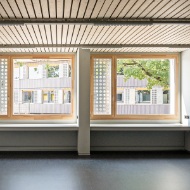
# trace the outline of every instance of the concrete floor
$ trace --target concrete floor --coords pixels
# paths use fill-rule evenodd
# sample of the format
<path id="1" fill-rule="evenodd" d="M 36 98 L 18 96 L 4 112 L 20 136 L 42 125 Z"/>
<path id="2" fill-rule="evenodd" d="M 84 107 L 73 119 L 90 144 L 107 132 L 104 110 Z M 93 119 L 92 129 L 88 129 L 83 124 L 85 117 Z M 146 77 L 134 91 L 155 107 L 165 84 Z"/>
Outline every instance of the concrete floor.
<path id="1" fill-rule="evenodd" d="M 123 153 L 119 152 L 96 153 L 92 153 L 90 157 L 78 157 L 77 153 L 59 152 L 10 152 L 0 152 L 0 190 L 190 190 L 190 153 L 184 152 L 127 152 Z"/>

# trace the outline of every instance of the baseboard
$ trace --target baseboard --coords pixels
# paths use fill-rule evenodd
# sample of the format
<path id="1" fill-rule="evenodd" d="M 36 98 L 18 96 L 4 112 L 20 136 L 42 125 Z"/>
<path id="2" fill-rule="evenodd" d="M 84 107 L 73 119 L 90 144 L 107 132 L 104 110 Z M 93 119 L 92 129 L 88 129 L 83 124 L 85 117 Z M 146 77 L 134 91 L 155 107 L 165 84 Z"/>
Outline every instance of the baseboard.
<path id="1" fill-rule="evenodd" d="M 117 147 L 111 146 L 113 147 L 91 147 L 91 151 L 164 151 L 185 150 L 185 147 Z"/>
<path id="2" fill-rule="evenodd" d="M 57 146 L 53 147 L 22 147 L 18 146 L 20 147 L 0 147 L 0 151 L 77 151 L 77 147 L 55 147 Z"/>

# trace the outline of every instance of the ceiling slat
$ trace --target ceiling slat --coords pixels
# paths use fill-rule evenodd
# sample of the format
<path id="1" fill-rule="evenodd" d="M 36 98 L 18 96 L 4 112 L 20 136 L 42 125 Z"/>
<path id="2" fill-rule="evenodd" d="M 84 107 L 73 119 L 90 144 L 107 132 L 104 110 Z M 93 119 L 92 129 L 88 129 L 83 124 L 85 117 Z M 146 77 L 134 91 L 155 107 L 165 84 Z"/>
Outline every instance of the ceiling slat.
<path id="1" fill-rule="evenodd" d="M 30 33 L 27 27 L 28 26 L 21 26 L 21 27 L 27 38 L 30 44 L 33 44 L 34 43 Z"/>
<path id="2" fill-rule="evenodd" d="M 7 1 L 3 0 L 5 1 L 1 1 L 0 3 L 3 8 L 4 6 L 4 10 L 5 8 L 7 15 L 8 13 L 8 17 L 13 18 L 16 16 L 14 15 L 13 11 L 9 5 Z"/>
<path id="3" fill-rule="evenodd" d="M 118 4 L 117 8 L 116 8 L 111 16 L 111 17 L 115 18 L 116 17 L 122 17 L 120 18 L 124 17 L 128 9 L 129 6 L 129 10 L 130 9 L 134 2 L 134 0 L 129 0 L 125 1 L 127 0 L 123 0 Z"/>
<path id="4" fill-rule="evenodd" d="M 62 25 L 57 25 L 57 42 L 58 44 L 62 44 Z"/>
<path id="5" fill-rule="evenodd" d="M 81 44 L 85 44 L 86 42 L 86 40 L 89 34 L 90 33 L 93 26 L 89 25 L 85 28 L 85 32 L 82 37 L 80 41 Z"/>
<path id="6" fill-rule="evenodd" d="M 29 18 L 36 18 L 33 6 L 31 1 L 27 0 L 22 1 L 24 0 L 17 0 L 17 1 L 19 5 L 19 7 L 22 6 L 22 10 L 21 8 L 22 11 L 22 16 L 23 14 L 24 13 L 25 17 L 24 15 L 25 18 L 26 14 L 27 13 L 28 16 L 29 14 Z M 24 7 L 26 7 L 26 11 L 27 12 L 23 12 L 25 10 Z M 21 2 L 21 6 L 20 4 Z"/>
<path id="7" fill-rule="evenodd" d="M 57 42 L 57 32 L 56 25 L 51 25 L 51 33 L 53 42 L 51 43 L 56 44 Z"/>
<path id="8" fill-rule="evenodd" d="M 166 11 L 164 11 L 166 12 L 162 14 L 162 18 L 167 18 L 167 17 L 171 18 L 172 17 L 177 13 L 182 10 L 188 5 L 190 4 L 187 0 L 181 0 L 179 1 L 171 7 Z"/>
<path id="9" fill-rule="evenodd" d="M 42 15 L 41 6 L 43 6 L 43 2 L 42 1 L 42 5 L 41 5 L 39 0 L 32 0 L 32 1 L 34 8 L 35 14 L 37 18 L 42 18 Z"/>
<path id="10" fill-rule="evenodd" d="M 89 0 L 89 2 L 85 13 L 84 18 L 90 18 L 91 15 L 94 9 L 95 1 L 93 0 Z"/>
<path id="11" fill-rule="evenodd" d="M 71 14 L 71 18 L 77 18 L 77 16 L 80 4 L 79 5 L 80 1 L 81 0 L 73 0 L 72 9 Z"/>
<path id="12" fill-rule="evenodd" d="M 18 7 L 15 0 L 7 0 L 9 4 L 10 5 L 12 10 L 13 10 L 14 14 L 17 18 L 22 18 L 22 16 L 19 9 L 18 8 Z"/>
<path id="13" fill-rule="evenodd" d="M 71 39 L 71 44 L 75 44 L 80 28 L 80 25 L 75 25 L 74 31 Z"/>
<path id="14" fill-rule="evenodd" d="M 130 16 L 132 16 L 132 18 L 136 18 L 140 17 L 140 15 L 144 12 L 146 12 L 146 10 L 150 10 L 150 8 L 154 1 L 155 2 L 154 0 L 153 0 L 148 0 L 144 1 L 144 3 L 140 6 L 138 8 L 136 11 L 137 12 L 132 13 L 134 14 Z"/>
<path id="15" fill-rule="evenodd" d="M 157 5 L 148 15 L 145 16 L 149 18 L 150 18 L 154 17 L 152 18 L 156 18 L 160 16 L 155 16 L 157 13 L 165 7 L 168 7 L 168 4 L 170 4 L 170 1 L 162 1 L 158 4 Z M 175 1 L 177 0 L 173 0 Z"/>
<path id="16" fill-rule="evenodd" d="M 62 44 L 66 44 L 67 33 L 68 29 L 68 25 L 63 25 L 63 29 L 62 40 Z"/>
<path id="17" fill-rule="evenodd" d="M 76 44 L 80 44 L 81 42 L 81 40 L 84 34 L 86 27 L 87 26 L 81 25 L 79 32 L 77 37 Z"/>
<path id="18" fill-rule="evenodd" d="M 70 14 L 72 6 L 72 0 L 67 0 L 65 1 L 64 12 L 64 18 L 70 18 Z"/>
<path id="19" fill-rule="evenodd" d="M 99 13 L 98 17 L 100 18 L 104 18 L 104 16 L 105 16 L 113 1 L 114 0 L 105 0 L 105 1 Z"/>
<path id="20" fill-rule="evenodd" d="M 88 0 L 81 0 L 81 5 L 80 5 L 78 14 L 77 18 L 83 18 L 85 13 L 86 8 L 88 5 Z"/>
<path id="21" fill-rule="evenodd" d="M 50 18 L 49 8 L 48 1 L 47 0 L 43 1 L 45 0 L 41 0 L 42 4 L 41 2 L 42 6 L 42 17 L 45 18 Z"/>
<path id="22" fill-rule="evenodd" d="M 33 26 L 29 25 L 27 27 L 30 34 L 33 42 L 36 44 L 38 44 L 38 42 L 36 38 L 35 32 L 34 31 Z"/>
<path id="23" fill-rule="evenodd" d="M 39 26 L 37 25 L 33 25 L 33 28 L 35 32 L 37 39 L 38 43 L 41 44 L 43 43 L 40 31 L 39 30 Z"/>
<path id="24" fill-rule="evenodd" d="M 89 43 L 94 43 L 97 38 L 101 35 L 102 35 L 101 31 L 103 30 L 104 26 L 98 26 L 95 33 L 94 34 L 90 40 Z"/>
<path id="25" fill-rule="evenodd" d="M 98 0 L 95 7 L 94 8 L 92 13 L 91 18 L 97 18 L 99 14 L 99 12 L 100 12 L 103 5 L 104 5 L 104 1 L 102 0 Z"/>
<path id="26" fill-rule="evenodd" d="M 52 39 L 51 32 L 50 25 L 45 25 L 45 29 L 47 37 L 48 44 L 52 44 Z"/>
<path id="27" fill-rule="evenodd" d="M 163 18 L 165 17 L 161 15 L 169 10 L 172 10 L 173 9 L 173 5 L 177 4 L 178 2 L 178 0 L 174 0 L 172 1 L 171 1 L 163 7 L 162 6 L 162 10 L 161 8 L 156 14 L 154 14 L 153 18 Z"/>
<path id="28" fill-rule="evenodd" d="M 67 36 L 66 43 L 69 44 L 71 43 L 71 40 L 74 28 L 74 25 L 69 25 L 68 33 Z"/>
<path id="29" fill-rule="evenodd" d="M 39 25 L 39 29 L 41 34 L 42 39 L 42 43 L 45 44 L 49 43 L 47 42 L 47 38 L 46 34 L 45 27 L 44 25 Z"/>
<path id="30" fill-rule="evenodd" d="M 130 18 L 134 15 L 132 14 L 135 14 L 139 8 L 140 7 L 144 4 L 145 0 L 144 0 L 140 2 L 137 0 L 125 15 L 124 17 L 129 18 Z"/>
<path id="31" fill-rule="evenodd" d="M 53 0 L 49 0 L 50 14 L 51 19 L 52 18 L 56 18 L 57 16 L 56 9 L 57 11 L 56 7 L 56 3 L 55 2 L 57 1 Z"/>
<path id="32" fill-rule="evenodd" d="M 64 4 L 65 0 L 57 0 L 57 18 L 63 18 L 64 14 L 63 16 L 64 10 Z"/>
<path id="33" fill-rule="evenodd" d="M 110 18 L 112 14 L 119 4 L 120 0 L 113 0 L 113 2 L 111 4 L 104 17 L 106 18 Z"/>

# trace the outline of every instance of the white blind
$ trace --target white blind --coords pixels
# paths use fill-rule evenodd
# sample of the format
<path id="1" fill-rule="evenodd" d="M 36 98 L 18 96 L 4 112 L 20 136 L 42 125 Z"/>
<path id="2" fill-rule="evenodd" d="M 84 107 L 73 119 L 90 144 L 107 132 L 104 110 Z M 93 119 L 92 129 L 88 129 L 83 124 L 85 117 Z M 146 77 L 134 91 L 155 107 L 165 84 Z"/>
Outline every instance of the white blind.
<path id="1" fill-rule="evenodd" d="M 94 59 L 94 114 L 99 114 L 110 115 L 111 113 L 111 59 Z"/>
<path id="2" fill-rule="evenodd" d="M 7 59 L 0 59 L 0 115 L 7 115 Z"/>

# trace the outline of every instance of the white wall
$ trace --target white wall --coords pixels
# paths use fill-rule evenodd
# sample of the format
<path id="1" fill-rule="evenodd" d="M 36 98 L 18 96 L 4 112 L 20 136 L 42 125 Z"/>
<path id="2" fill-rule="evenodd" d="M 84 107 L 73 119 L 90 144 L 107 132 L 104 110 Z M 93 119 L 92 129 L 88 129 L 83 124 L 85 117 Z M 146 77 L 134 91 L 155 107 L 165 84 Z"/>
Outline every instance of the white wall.
<path id="1" fill-rule="evenodd" d="M 181 84 L 182 90 L 181 88 L 182 95 L 181 99 L 182 113 L 182 122 L 185 126 L 186 125 L 190 126 L 190 120 L 183 117 L 186 115 L 190 115 L 190 50 L 185 50 L 187 51 L 182 52 L 182 56 L 181 57 L 182 61 L 181 78 Z M 188 132 L 186 132 L 185 137 L 185 146 L 188 151 L 190 151 L 190 133 Z"/>

